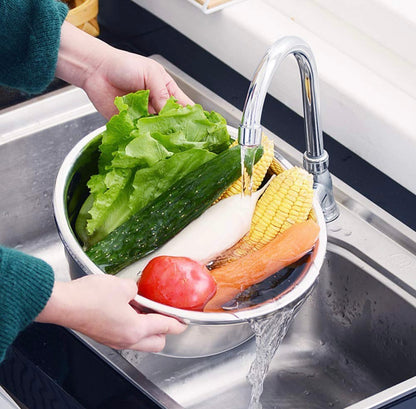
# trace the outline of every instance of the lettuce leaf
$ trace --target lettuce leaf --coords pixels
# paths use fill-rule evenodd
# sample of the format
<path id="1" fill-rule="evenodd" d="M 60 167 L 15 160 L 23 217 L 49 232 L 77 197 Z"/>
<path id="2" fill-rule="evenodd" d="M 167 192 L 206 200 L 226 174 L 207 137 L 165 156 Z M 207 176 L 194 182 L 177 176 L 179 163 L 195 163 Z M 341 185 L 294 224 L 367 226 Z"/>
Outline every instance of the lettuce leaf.
<path id="1" fill-rule="evenodd" d="M 167 102 L 158 115 L 149 114 L 148 107 L 149 91 L 139 91 L 122 97 L 117 97 L 114 102 L 119 111 L 107 124 L 99 147 L 98 174 L 92 175 L 87 185 L 91 193 L 82 206 L 75 224 L 76 233 L 87 248 L 99 241 L 143 207 L 173 185 L 177 180 L 229 147 L 230 141 L 225 119 L 218 113 L 204 111 L 200 105 L 182 107 L 172 96 Z"/>
<path id="2" fill-rule="evenodd" d="M 199 104 L 184 107 L 180 105 L 173 99 L 169 99 L 164 107 L 160 112 L 158 116 L 142 117 L 138 122 L 141 132 L 148 132 L 168 149 L 177 152 L 177 151 L 189 149 L 189 143 L 201 143 L 200 147 L 202 147 L 215 153 L 220 153 L 230 145 L 230 137 L 227 130 L 225 118 L 216 113 L 214 114 L 204 111 Z"/>
<path id="3" fill-rule="evenodd" d="M 163 145 L 153 138 L 148 133 L 144 134 L 141 133 L 136 130 L 131 132 L 132 140 L 124 147 L 115 152 L 113 160 L 111 162 L 111 166 L 115 168 L 139 168 L 151 166 L 160 161 L 173 155 L 173 153 L 166 149 Z"/>
<path id="4" fill-rule="evenodd" d="M 137 170 L 132 183 L 133 191 L 129 200 L 129 205 L 133 213 L 137 212 L 165 191 L 169 189 L 175 182 L 204 163 L 217 155 L 204 149 L 189 149 L 191 150 L 177 153 L 167 160 L 161 161 L 151 167 Z"/>
<path id="5" fill-rule="evenodd" d="M 143 117 L 149 116 L 148 107 L 148 103 L 149 91 L 140 91 L 142 92 L 131 93 L 120 97 L 116 97 L 114 103 L 117 108 L 120 112 L 126 112 L 132 120 L 140 119 L 138 118 Z"/>

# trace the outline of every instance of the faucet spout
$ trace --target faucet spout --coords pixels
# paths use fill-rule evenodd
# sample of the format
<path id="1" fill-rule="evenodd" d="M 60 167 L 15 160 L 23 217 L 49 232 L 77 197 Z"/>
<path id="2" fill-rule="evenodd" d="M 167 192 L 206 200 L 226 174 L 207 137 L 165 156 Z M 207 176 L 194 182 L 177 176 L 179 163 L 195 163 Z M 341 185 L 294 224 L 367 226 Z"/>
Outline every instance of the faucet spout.
<path id="1" fill-rule="evenodd" d="M 306 150 L 303 157 L 303 167 L 314 176 L 314 186 L 327 223 L 338 217 L 339 213 L 333 194 L 332 181 L 328 168 L 329 162 L 329 156 L 324 149 L 322 131 L 320 125 L 317 70 L 312 52 L 308 44 L 298 37 L 289 36 L 276 41 L 265 54 L 258 67 L 248 90 L 239 131 L 239 143 L 244 146 L 258 146 L 261 142 L 261 116 L 265 98 L 275 71 L 289 55 L 294 55 L 298 63 L 301 78 L 305 129 Z"/>

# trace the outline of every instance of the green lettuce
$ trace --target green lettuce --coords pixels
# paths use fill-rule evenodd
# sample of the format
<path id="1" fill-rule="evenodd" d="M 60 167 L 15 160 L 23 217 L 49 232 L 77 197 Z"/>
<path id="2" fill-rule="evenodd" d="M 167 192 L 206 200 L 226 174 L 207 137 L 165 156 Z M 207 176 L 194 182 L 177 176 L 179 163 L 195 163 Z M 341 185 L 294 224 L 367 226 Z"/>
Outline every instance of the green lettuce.
<path id="1" fill-rule="evenodd" d="M 191 149 L 187 151 L 175 154 L 168 160 L 161 161 L 151 167 L 137 170 L 132 183 L 133 189 L 129 199 L 129 206 L 132 210 L 135 213 L 148 204 L 162 193 L 167 190 L 178 180 L 204 163 L 216 156 L 214 153 L 201 149 Z"/>
<path id="2" fill-rule="evenodd" d="M 98 174 L 92 175 L 87 184 L 90 193 L 82 206 L 75 224 L 76 233 L 86 248 L 98 242 L 142 208 L 172 186 L 176 181 L 229 147 L 230 141 L 225 119 L 218 113 L 204 111 L 200 105 L 182 107 L 172 96 L 167 102 L 158 115 L 149 114 L 148 107 L 149 91 L 139 91 L 122 97 L 117 97 L 114 102 L 119 111 L 107 124 L 99 147 Z"/>

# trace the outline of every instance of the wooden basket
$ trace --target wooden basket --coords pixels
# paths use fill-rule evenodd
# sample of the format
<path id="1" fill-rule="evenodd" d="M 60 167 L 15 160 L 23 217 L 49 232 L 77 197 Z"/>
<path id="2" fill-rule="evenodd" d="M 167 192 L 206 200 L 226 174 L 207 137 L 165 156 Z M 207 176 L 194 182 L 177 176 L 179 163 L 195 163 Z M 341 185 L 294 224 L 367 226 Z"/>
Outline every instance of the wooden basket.
<path id="1" fill-rule="evenodd" d="M 66 20 L 77 27 L 84 31 L 93 36 L 99 36 L 99 26 L 97 21 L 98 9 L 98 0 L 73 0 L 71 1 L 66 1 L 69 5 L 70 9 L 67 16 Z"/>

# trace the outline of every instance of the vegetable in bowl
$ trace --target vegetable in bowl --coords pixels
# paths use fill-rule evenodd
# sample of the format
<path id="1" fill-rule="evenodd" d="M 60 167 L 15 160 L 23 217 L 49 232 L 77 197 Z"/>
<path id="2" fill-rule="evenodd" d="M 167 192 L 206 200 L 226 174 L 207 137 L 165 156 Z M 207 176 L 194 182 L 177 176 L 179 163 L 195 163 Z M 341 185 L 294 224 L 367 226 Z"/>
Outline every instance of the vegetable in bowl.
<path id="1" fill-rule="evenodd" d="M 241 344 L 252 337 L 253 333 L 247 321 L 259 317 L 266 316 L 282 308 L 293 304 L 313 287 L 322 264 L 326 246 L 326 235 L 325 224 L 318 202 L 314 201 L 313 216 L 321 228 L 318 242 L 311 254 L 311 260 L 307 263 L 305 273 L 298 273 L 296 282 L 292 281 L 285 294 L 277 299 L 265 298 L 245 309 L 236 308 L 219 312 L 196 311 L 177 308 L 153 301 L 138 294 L 134 300 L 135 305 L 144 311 L 152 311 L 174 317 L 189 324 L 185 333 L 174 337 L 168 337 L 163 355 L 185 358 L 208 356 L 222 352 Z M 80 239 L 75 233 L 75 221 L 79 215 L 79 208 L 89 194 L 86 184 L 92 174 L 98 174 L 97 168 L 98 156 L 102 153 L 97 148 L 102 142 L 104 128 L 99 128 L 82 138 L 66 156 L 58 173 L 54 195 L 54 213 L 58 231 L 64 245 L 69 264 L 72 280 L 86 274 L 104 274 L 103 270 L 88 257 Z M 264 153 L 254 167 L 253 176 L 253 190 L 257 191 L 272 174 L 278 174 L 291 166 L 277 152 L 276 154 L 271 137 L 269 145 L 262 142 Z M 220 202 L 226 197 L 233 195 L 239 196 L 241 191 L 241 183 L 237 180 L 222 194 Z M 238 131 L 231 127 L 227 127 L 230 137 L 235 138 Z M 293 207 L 296 207 L 297 200 L 292 197 Z M 219 153 L 211 152 L 216 158 Z M 264 197 L 265 191 L 258 201 Z"/>
<path id="2" fill-rule="evenodd" d="M 115 98 L 115 104 L 119 110 L 119 114 L 112 117 L 106 126 L 106 130 L 102 134 L 102 141 L 99 147 L 98 173 L 91 176 L 88 182 L 90 194 L 82 205 L 75 224 L 75 232 L 86 250 L 90 248 L 173 185 L 176 181 L 228 148 L 231 142 L 225 120 L 219 113 L 206 111 L 198 104 L 184 107 L 178 104 L 172 96 L 158 115 L 149 114 L 148 109 L 149 92 L 145 90 Z"/>
<path id="3" fill-rule="evenodd" d="M 205 266 L 187 257 L 158 256 L 152 259 L 145 267 L 138 282 L 138 294 L 160 303 L 178 308 L 190 310 L 201 311 L 207 303 L 214 295 L 217 289 L 217 285 L 213 277 Z"/>
<path id="4" fill-rule="evenodd" d="M 203 306 L 209 302 L 209 310 L 218 310 L 227 299 L 231 283 L 235 290 L 255 284 L 274 272 L 274 267 L 262 265 L 273 259 L 276 249 L 269 252 L 259 251 L 264 245 L 293 224 L 305 222 L 311 214 L 313 193 L 311 175 L 299 168 L 284 170 L 278 167 L 274 159 L 274 143 L 264 135 L 262 144 L 254 153 L 253 176 L 255 191 L 247 202 L 245 195 L 241 196 L 241 148 L 237 143 L 232 144 L 225 120 L 217 113 L 204 111 L 200 105 L 183 107 L 170 98 L 158 115 L 150 115 L 147 110 L 148 91 L 140 91 L 115 100 L 120 112 L 110 120 L 101 136 L 97 173 L 91 176 L 88 182 L 90 193 L 82 206 L 75 224 L 76 231 L 89 258 L 104 272 L 137 279 L 158 256 L 191 257 L 196 266 L 210 265 L 211 275 L 217 282 L 219 290 L 213 302 L 212 295 L 204 300 Z M 255 262 L 250 268 L 254 272 L 259 265 L 256 278 L 248 270 L 245 275 L 252 278 L 243 284 L 233 270 L 243 271 L 246 260 L 239 260 L 235 267 L 232 261 L 248 252 L 256 252 L 249 258 Z M 294 261 L 313 246 L 319 231 L 313 233 L 302 251 L 293 250 L 296 254 L 275 264 L 281 268 Z M 164 277 L 160 269 L 153 269 L 152 279 L 144 281 L 158 283 L 156 270 Z M 229 207 L 240 210 L 242 216 L 232 213 L 223 212 Z M 165 304 L 178 308 L 195 309 L 193 305 L 186 306 L 172 305 L 167 299 Z M 158 285 L 160 292 L 173 286 Z M 211 241 L 197 239 L 202 236 L 211 236 Z M 234 282 L 228 282 L 222 271 L 229 270 L 226 275 Z M 270 217 L 259 217 L 266 209 Z M 292 242 L 296 244 L 299 227 Z M 229 234 L 226 225 L 236 234 Z M 192 287 L 185 292 L 192 294 Z M 155 293 L 150 291 L 153 301 Z"/>
<path id="5" fill-rule="evenodd" d="M 240 156 L 240 147 L 236 146 L 223 152 L 205 163 L 178 181 L 167 190 L 96 244 L 86 251 L 91 260 L 107 273 L 114 274 L 160 247 L 173 237 L 210 207 L 220 196 L 229 185 L 238 178 L 241 173 Z"/>

